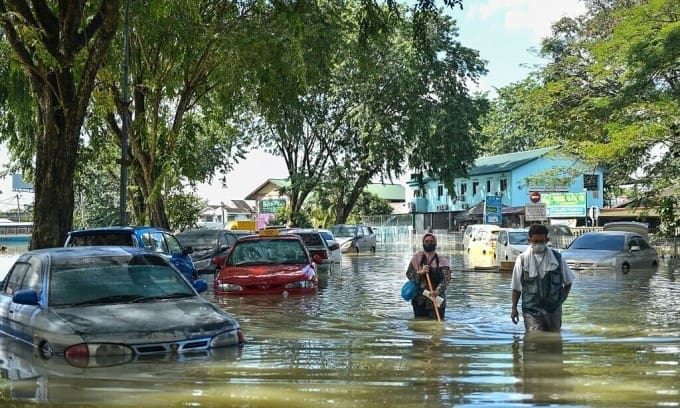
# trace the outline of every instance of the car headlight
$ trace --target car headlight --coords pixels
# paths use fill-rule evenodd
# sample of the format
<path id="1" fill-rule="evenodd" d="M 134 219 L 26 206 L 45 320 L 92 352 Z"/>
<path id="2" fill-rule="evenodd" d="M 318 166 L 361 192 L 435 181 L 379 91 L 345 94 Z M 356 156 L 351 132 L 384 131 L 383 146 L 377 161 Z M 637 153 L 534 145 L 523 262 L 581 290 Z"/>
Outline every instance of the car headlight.
<path id="1" fill-rule="evenodd" d="M 352 242 L 351 240 L 346 242 L 341 246 L 341 249 L 348 249 L 352 247 Z"/>
<path id="2" fill-rule="evenodd" d="M 309 280 L 305 280 L 303 281 L 299 281 L 290 283 L 285 285 L 285 289 L 296 289 L 313 288 L 314 286 L 314 282 Z"/>
<path id="3" fill-rule="evenodd" d="M 84 368 L 102 366 L 109 366 L 127 363 L 132 360 L 134 353 L 132 349 L 126 345 L 106 343 L 80 343 L 70 347 L 65 351 L 64 356 L 68 363 L 74 366 Z"/>
<path id="4" fill-rule="evenodd" d="M 239 285 L 235 284 L 227 283 L 217 283 L 216 288 L 217 291 L 224 292 L 236 292 L 243 291 L 243 287 Z"/>
<path id="5" fill-rule="evenodd" d="M 212 348 L 216 348 L 229 346 L 233 346 L 241 344 L 245 342 L 242 331 L 240 328 L 226 332 L 219 334 L 212 338 L 210 346 Z"/>

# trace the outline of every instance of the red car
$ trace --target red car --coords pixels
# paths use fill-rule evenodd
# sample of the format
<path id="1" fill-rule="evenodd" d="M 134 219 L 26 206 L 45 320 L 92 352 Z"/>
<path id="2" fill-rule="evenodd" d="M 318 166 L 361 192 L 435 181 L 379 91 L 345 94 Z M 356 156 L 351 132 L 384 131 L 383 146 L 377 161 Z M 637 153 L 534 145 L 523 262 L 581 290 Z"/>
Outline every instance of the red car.
<path id="1" fill-rule="evenodd" d="M 315 293 L 318 288 L 318 281 L 316 267 L 316 263 L 321 263 L 322 259 L 318 255 L 310 256 L 302 241 L 299 237 L 291 235 L 280 235 L 274 230 L 264 230 L 260 236 L 247 236 L 236 241 L 226 256 L 217 257 L 212 261 L 220 267 L 214 283 L 215 295 L 279 294 L 300 294 Z"/>

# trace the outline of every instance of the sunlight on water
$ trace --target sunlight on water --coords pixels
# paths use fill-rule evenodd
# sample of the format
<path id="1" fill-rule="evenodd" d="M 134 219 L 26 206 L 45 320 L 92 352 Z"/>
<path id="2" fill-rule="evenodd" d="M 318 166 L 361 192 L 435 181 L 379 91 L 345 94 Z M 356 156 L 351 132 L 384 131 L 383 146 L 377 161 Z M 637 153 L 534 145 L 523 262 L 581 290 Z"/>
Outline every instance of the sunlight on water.
<path id="1" fill-rule="evenodd" d="M 215 297 L 209 292 L 205 296 L 238 317 L 248 341 L 244 348 L 194 356 L 168 357 L 99 370 L 78 370 L 46 362 L 12 347 L 0 356 L 0 406 L 41 401 L 53 403 L 90 404 L 98 406 L 144 406 L 261 407 L 306 406 L 361 407 L 485 406 L 490 407 L 546 405 L 577 407 L 608 407 L 677 406 L 680 351 L 680 273 L 676 265 L 664 265 L 657 271 L 631 271 L 628 275 L 580 273 L 565 307 L 563 333 L 524 337 L 522 323 L 515 325 L 510 321 L 510 273 L 466 271 L 464 257 L 451 246 L 441 248 L 453 267 L 453 280 L 448 292 L 445 322 L 414 320 L 410 303 L 402 300 L 399 294 L 409 260 L 415 249 L 409 245 L 389 244 L 374 254 L 344 255 L 341 267 L 322 276 L 321 289 L 315 296 Z"/>

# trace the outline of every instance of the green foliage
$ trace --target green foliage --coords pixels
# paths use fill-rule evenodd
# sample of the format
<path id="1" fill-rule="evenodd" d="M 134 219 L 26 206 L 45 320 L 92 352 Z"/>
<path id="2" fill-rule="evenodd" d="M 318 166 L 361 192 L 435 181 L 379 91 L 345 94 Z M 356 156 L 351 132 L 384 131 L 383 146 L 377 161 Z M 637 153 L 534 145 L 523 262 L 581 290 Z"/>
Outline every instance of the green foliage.
<path id="1" fill-rule="evenodd" d="M 195 228 L 201 211 L 207 206 L 207 202 L 193 194 L 178 191 L 168 195 L 167 204 L 168 217 L 171 230 L 183 230 Z"/>
<path id="2" fill-rule="evenodd" d="M 667 0 L 607 0 L 587 3 L 588 13 L 577 18 L 564 18 L 553 25 L 553 35 L 543 41 L 541 55 L 549 60 L 548 64 L 537 69 L 529 78 L 500 90 L 491 112 L 484 120 L 483 139 L 494 153 L 503 153 L 515 146 L 520 150 L 558 144 L 591 166 L 607 169 L 605 185 L 627 184 L 634 175 L 644 174 L 653 192 L 680 181 L 680 76 L 677 71 L 680 58 L 680 2 Z"/>
<path id="3" fill-rule="evenodd" d="M 348 218 L 349 222 L 360 223 L 363 216 L 367 216 L 388 215 L 392 213 L 393 209 L 390 205 L 388 200 L 383 199 L 374 194 L 366 192 L 362 192 L 353 209 Z"/>

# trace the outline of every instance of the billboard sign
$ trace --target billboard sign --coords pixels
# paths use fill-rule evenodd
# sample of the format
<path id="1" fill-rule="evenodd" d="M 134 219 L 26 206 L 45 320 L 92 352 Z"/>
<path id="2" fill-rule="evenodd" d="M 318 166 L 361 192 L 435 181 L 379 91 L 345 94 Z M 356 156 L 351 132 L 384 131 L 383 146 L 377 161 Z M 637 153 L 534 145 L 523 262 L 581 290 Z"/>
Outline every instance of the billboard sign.
<path id="1" fill-rule="evenodd" d="M 495 224 L 500 225 L 502 221 L 502 197 L 500 196 L 490 195 L 486 197 L 484 212 L 485 222 L 487 224 Z"/>
<path id="2" fill-rule="evenodd" d="M 286 199 L 261 199 L 258 204 L 260 214 L 276 214 L 286 203 Z"/>
<path id="3" fill-rule="evenodd" d="M 547 217 L 552 218 L 562 218 L 585 217 L 586 213 L 586 197 L 585 192 L 579 192 L 577 193 L 544 193 L 542 196 L 542 201 L 546 204 L 547 210 Z"/>
<path id="4" fill-rule="evenodd" d="M 545 203 L 527 203 L 525 206 L 525 221 L 543 221 L 547 220 L 547 207 Z"/>

